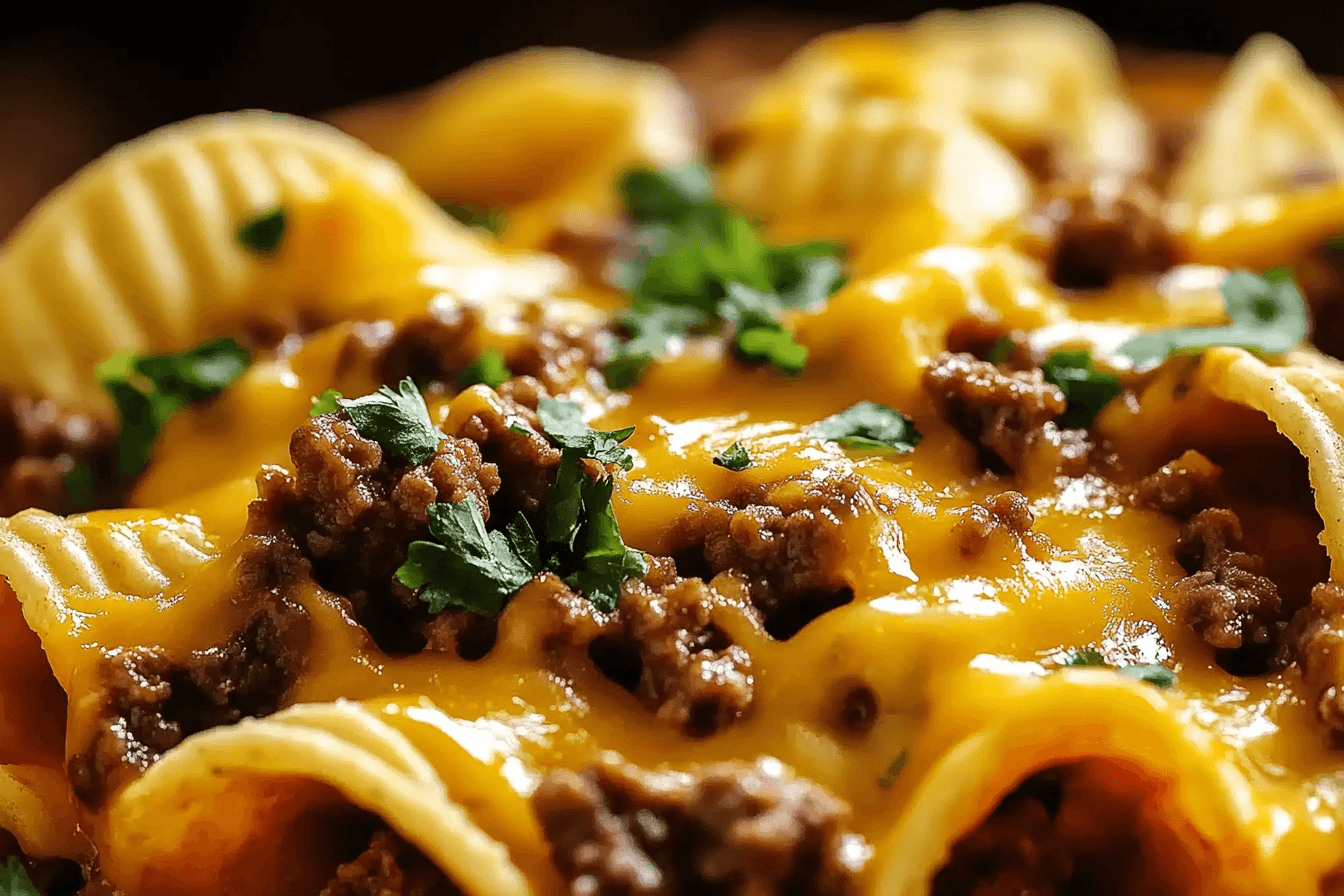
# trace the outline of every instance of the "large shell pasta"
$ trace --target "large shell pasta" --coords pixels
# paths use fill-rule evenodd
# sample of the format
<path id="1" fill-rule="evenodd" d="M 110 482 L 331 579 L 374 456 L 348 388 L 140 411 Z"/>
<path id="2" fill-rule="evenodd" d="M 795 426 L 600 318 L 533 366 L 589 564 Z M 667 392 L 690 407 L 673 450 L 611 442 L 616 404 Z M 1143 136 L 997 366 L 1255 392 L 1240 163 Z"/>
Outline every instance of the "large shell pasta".
<path id="1" fill-rule="evenodd" d="M 1280 43 L 1257 38 L 1231 68 L 1194 141 L 1173 164 L 1148 146 L 1165 117 L 1133 104 L 1106 36 L 1070 12 L 1021 5 L 840 32 L 807 45 L 731 115 L 701 144 L 687 94 L 660 68 L 572 50 L 532 49 L 455 75 L 382 115 L 333 115 L 387 155 L 327 127 L 255 112 L 186 122 L 113 151 L 49 198 L 0 252 L 0 306 L 16 344 L 0 368 L 0 415 L 14 441 L 0 469 L 0 776 L 0 887 L 23 895 L 388 896 L 1337 896 L 1344 877 L 1344 581 L 1344 262 L 1340 167 L 1330 162 L 1339 108 Z M 1321 161 L 1312 185 L 1283 176 Z"/>

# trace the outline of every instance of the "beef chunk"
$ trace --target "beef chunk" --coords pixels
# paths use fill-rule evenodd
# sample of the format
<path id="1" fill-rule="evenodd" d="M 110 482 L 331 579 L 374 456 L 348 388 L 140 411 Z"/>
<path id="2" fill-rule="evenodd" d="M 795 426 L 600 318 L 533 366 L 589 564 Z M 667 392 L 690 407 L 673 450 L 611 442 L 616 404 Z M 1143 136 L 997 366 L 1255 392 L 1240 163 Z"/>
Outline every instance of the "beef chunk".
<path id="1" fill-rule="evenodd" d="M 1044 242 L 1052 282 L 1067 290 L 1104 290 L 1120 275 L 1163 272 L 1174 264 L 1174 244 L 1161 218 L 1161 199 L 1152 189 L 1140 181 L 1107 177 L 1080 184 L 1055 184 L 1029 222 L 1028 229 Z"/>
<path id="2" fill-rule="evenodd" d="M 954 532 L 963 556 L 971 557 L 979 554 L 985 549 L 994 533 L 1001 531 L 1019 540 L 1029 533 L 1034 523 L 1034 516 L 1024 495 L 1015 491 L 1005 491 L 975 503 L 962 514 L 954 525 Z"/>
<path id="3" fill-rule="evenodd" d="M 384 828 L 374 832 L 367 847 L 355 860 L 340 865 L 332 879 L 321 892 L 321 896 L 460 896 L 461 890 L 436 866 L 417 849 L 391 830 Z"/>
<path id="4" fill-rule="evenodd" d="M 509 520 L 518 511 L 536 519 L 543 506 L 557 475 L 562 453 L 540 434 L 541 426 L 536 411 L 540 398 L 548 396 L 545 388 L 535 379 L 521 375 L 508 381 L 499 388 L 500 402 L 468 418 L 455 434 L 478 443 L 484 460 L 497 467 L 503 484 L 496 502 L 496 511 Z M 512 428 L 517 423 L 531 430 L 531 434 L 521 434 Z"/>
<path id="5" fill-rule="evenodd" d="M 1295 615 L 1280 644 L 1279 662 L 1284 664 L 1295 660 L 1300 669 L 1308 701 L 1313 704 L 1332 741 L 1344 747 L 1344 587 L 1328 581 L 1313 588 L 1310 603 Z"/>
<path id="6" fill-rule="evenodd" d="M 676 554 L 679 569 L 708 576 L 730 572 L 745 580 L 754 605 L 761 611 L 767 632 L 780 640 L 790 638 L 815 618 L 852 600 L 852 592 L 842 573 L 847 548 L 843 534 L 844 523 L 856 518 L 865 495 L 856 476 L 794 480 L 743 489 L 728 503 L 693 502 L 687 513 L 674 522 L 672 540 L 681 547 Z"/>
<path id="7" fill-rule="evenodd" d="M 1172 603 L 1180 616 L 1212 646 L 1226 650 L 1251 645 L 1269 645 L 1280 628 L 1281 602 L 1276 585 L 1261 574 L 1264 564 L 1262 558 L 1245 552 L 1240 548 L 1241 524 L 1235 513 L 1225 509 L 1208 509 L 1195 514 L 1183 527 L 1178 537 L 1176 553 L 1189 575 L 1175 584 Z"/>
<path id="8" fill-rule="evenodd" d="M 397 568 L 405 561 L 408 543 L 429 537 L 427 509 L 434 502 L 456 503 L 472 497 L 489 519 L 489 499 L 501 487 L 497 468 L 483 459 L 479 447 L 471 440 L 444 436 L 435 454 L 422 464 L 408 464 L 404 459 L 386 456 L 377 442 L 364 437 L 342 414 L 327 414 L 308 420 L 293 433 L 290 446 L 294 475 L 271 469 L 259 481 L 260 497 L 250 511 L 249 532 L 284 531 L 312 564 L 313 578 L 325 588 L 348 599 L 355 617 L 385 652 L 393 653 L 415 652 L 425 647 L 428 614 L 422 603 L 394 577 Z"/>
<path id="9" fill-rule="evenodd" d="M 57 512 L 91 509 L 87 501 L 67 493 L 64 477 L 78 464 L 88 464 L 97 491 L 112 491 L 116 433 L 114 428 L 90 415 L 65 413 L 53 401 L 0 392 L 0 516 L 7 516 L 32 507 Z M 92 495 L 94 506 L 106 503 L 110 495 Z"/>
<path id="10" fill-rule="evenodd" d="M 443 309 L 425 316 L 411 319 L 390 332 L 374 330 L 380 337 L 369 340 L 375 348 L 373 367 L 376 380 L 392 386 L 409 376 L 418 382 L 456 384 L 463 370 L 473 362 L 482 350 L 481 334 L 482 324 L 480 311 L 469 307 L 457 306 Z"/>
<path id="11" fill-rule="evenodd" d="M 1180 518 L 1187 518 L 1196 512 L 1211 507 L 1221 494 L 1220 488 L 1222 469 L 1196 451 L 1190 450 L 1140 481 L 1135 491 L 1135 501 L 1138 505 Z"/>
<path id="12" fill-rule="evenodd" d="M 754 766 L 734 763 L 708 766 L 690 774 L 646 771 L 609 757 L 579 772 L 557 771 L 546 776 L 531 800 L 552 849 L 552 857 L 572 896 L 814 896 L 855 892 L 859 870 L 854 847 L 862 841 L 846 830 L 850 809 L 813 782 L 786 778 L 777 762 L 765 759 Z"/>
<path id="13" fill-rule="evenodd" d="M 89 748 L 71 758 L 68 770 L 74 793 L 87 806 L 95 810 L 107 795 L 109 781 L 122 767 L 142 771 L 188 736 L 219 726 L 235 724 L 243 718 L 268 716 L 281 708 L 306 663 L 308 636 L 307 618 L 299 607 L 274 600 L 263 606 L 247 626 L 217 647 L 192 652 L 185 660 L 173 660 L 157 648 L 134 648 L 110 659 L 100 701 L 106 712 Z"/>
<path id="14" fill-rule="evenodd" d="M 1058 470 L 1067 475 L 1080 475 L 1086 469 L 1093 450 L 1084 430 L 1058 429 L 1053 421 L 1066 410 L 1066 400 L 1060 388 L 1045 381 L 1040 369 L 1006 372 L 997 366 L 966 354 L 943 353 L 934 359 L 924 374 L 924 385 L 939 410 L 950 423 L 980 448 L 982 465 L 996 473 L 1020 469 L 1029 451 L 1040 444 L 1052 450 Z"/>
<path id="15" fill-rule="evenodd" d="M 594 366 L 598 342 L 591 332 L 570 329 L 534 328 L 529 338 L 507 355 L 506 360 L 509 371 L 520 377 L 530 377 L 552 392 L 564 391 L 583 381 L 587 371 Z"/>

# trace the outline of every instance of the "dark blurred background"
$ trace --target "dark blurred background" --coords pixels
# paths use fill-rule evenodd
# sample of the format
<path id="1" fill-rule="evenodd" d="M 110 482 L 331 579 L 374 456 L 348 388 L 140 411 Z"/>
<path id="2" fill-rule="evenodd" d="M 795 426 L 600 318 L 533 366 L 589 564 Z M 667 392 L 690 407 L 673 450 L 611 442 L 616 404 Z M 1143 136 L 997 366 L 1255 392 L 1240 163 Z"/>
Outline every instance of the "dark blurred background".
<path id="1" fill-rule="evenodd" d="M 817 29 L 859 21 L 896 21 L 938 6 L 975 7 L 981 4 L 838 0 L 794 0 L 767 5 L 689 0 L 642 5 L 616 0 L 487 0 L 479 3 L 378 1 L 346 4 L 307 0 L 242 0 L 186 6 L 20 2 L 0 3 L 0 234 L 43 193 L 111 144 L 193 114 L 257 106 L 309 115 L 426 84 L 474 61 L 532 44 L 576 45 L 610 53 L 651 57 L 713 23 L 726 20 L 802 22 Z M 1122 45 L 1229 54 L 1255 31 L 1272 30 L 1293 41 L 1316 70 L 1344 75 L 1344 15 L 1330 12 L 1336 0 L 1131 0 L 1127 2 L 1085 0 L 1065 4 L 1092 17 Z"/>

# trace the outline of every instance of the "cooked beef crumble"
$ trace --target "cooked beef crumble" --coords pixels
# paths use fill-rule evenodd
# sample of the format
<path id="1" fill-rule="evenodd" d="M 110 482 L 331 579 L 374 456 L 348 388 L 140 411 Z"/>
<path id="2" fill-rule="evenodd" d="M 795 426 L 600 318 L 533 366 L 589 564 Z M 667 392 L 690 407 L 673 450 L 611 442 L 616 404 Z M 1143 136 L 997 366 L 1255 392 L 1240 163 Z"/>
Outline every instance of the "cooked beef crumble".
<path id="1" fill-rule="evenodd" d="M 1065 289 L 1097 290 L 1106 288 L 1122 274 L 1161 273 L 1174 264 L 1174 245 L 1161 218 L 1161 198 L 1142 181 L 1095 177 L 1091 182 L 1055 184 L 1032 218 L 1028 226 L 1044 243 L 1052 282 Z"/>
<path id="2" fill-rule="evenodd" d="M 1312 592 L 1310 604 L 1295 615 L 1282 640 L 1278 659 L 1282 665 L 1296 659 L 1308 697 L 1334 743 L 1344 747 L 1344 587 L 1332 582 L 1317 585 Z"/>
<path id="3" fill-rule="evenodd" d="M 1221 495 L 1222 469 L 1197 451 L 1188 450 L 1175 460 L 1140 481 L 1134 493 L 1136 504 L 1182 519 L 1187 518 L 1198 511 L 1211 508 Z"/>
<path id="4" fill-rule="evenodd" d="M 1019 470 L 1031 449 L 1045 445 L 1053 454 L 1057 469 L 1065 475 L 1079 475 L 1085 471 L 1094 450 L 1084 430 L 1059 429 L 1053 421 L 1065 411 L 1067 404 L 1061 389 L 1045 381 L 1040 369 L 1008 371 L 969 355 L 946 352 L 934 358 L 924 375 L 924 387 L 946 419 L 979 448 L 983 466 L 996 473 Z"/>
<path id="5" fill-rule="evenodd" d="M 365 850 L 355 860 L 340 865 L 331 881 L 322 890 L 320 896 L 459 896 L 461 890 L 435 865 L 418 850 L 393 831 L 383 828 L 373 833 Z"/>
<path id="6" fill-rule="evenodd" d="M 1180 616 L 1213 647 L 1226 649 L 1239 648 L 1248 645 L 1270 645 L 1283 624 L 1279 621 L 1282 605 L 1276 585 L 1263 576 L 1264 559 L 1241 550 L 1241 523 L 1234 512 L 1224 509 L 1207 509 L 1197 513 L 1181 528 L 1176 547 L 1177 557 L 1190 575 L 1176 583 L 1173 593 L 1173 604 Z"/>
<path id="7" fill-rule="evenodd" d="M 498 469 L 501 485 L 494 510 L 508 520 L 519 510 L 531 518 L 539 514 L 555 481 L 562 453 L 540 434 L 542 429 L 536 410 L 540 399 L 549 395 L 545 387 L 532 377 L 520 376 L 507 381 L 499 389 L 500 402 L 489 406 L 468 418 L 454 434 L 477 443 L 484 459 Z M 521 434 L 512 428 L 515 423 L 532 430 L 529 434 Z"/>
<path id="8" fill-rule="evenodd" d="M 67 491 L 63 478 L 78 464 L 90 465 L 95 483 L 105 488 L 111 484 L 116 440 L 116 429 L 91 415 L 62 412 L 53 401 L 0 392 L 0 516 L 9 516 L 31 506 L 58 513 L 90 508 L 75 505 Z"/>
<path id="9" fill-rule="evenodd" d="M 74 794 L 88 807 L 97 810 L 107 795 L 110 781 L 124 768 L 142 770 L 190 735 L 247 718 L 267 716 L 281 708 L 305 663 L 308 634 L 307 618 L 301 608 L 265 594 L 253 619 L 240 632 L 216 647 L 192 652 L 184 661 L 173 660 L 156 648 L 134 648 L 110 659 L 99 705 L 107 707 L 89 747 L 69 759 L 68 772 Z M 255 581 L 269 580 L 269 571 Z M 257 596 L 244 593 L 244 601 Z"/>
<path id="10" fill-rule="evenodd" d="M 963 556 L 975 556 L 984 551 L 995 532 L 1003 532 L 1019 540 L 1030 532 L 1035 520 L 1025 496 L 1015 491 L 1006 491 L 986 498 L 973 504 L 958 519 L 954 526 L 954 533 Z"/>
<path id="11" fill-rule="evenodd" d="M 709 766 L 690 774 L 648 771 L 609 757 L 579 772 L 555 771 L 544 779 L 531 800 L 551 847 L 554 861 L 573 896 L 838 896 L 854 891 L 859 870 L 850 845 L 861 841 L 846 830 L 850 809 L 815 783 L 787 778 L 771 759 L 752 765 L 729 763 Z"/>

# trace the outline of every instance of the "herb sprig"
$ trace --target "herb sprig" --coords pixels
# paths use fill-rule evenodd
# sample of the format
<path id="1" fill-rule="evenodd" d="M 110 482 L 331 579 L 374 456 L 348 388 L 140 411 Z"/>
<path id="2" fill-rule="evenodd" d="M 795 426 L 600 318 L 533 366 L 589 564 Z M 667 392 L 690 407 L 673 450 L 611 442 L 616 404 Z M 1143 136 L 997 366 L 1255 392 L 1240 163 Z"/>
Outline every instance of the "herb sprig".
<path id="1" fill-rule="evenodd" d="M 835 442 L 847 448 L 902 453 L 910 453 L 922 439 L 912 420 L 897 410 L 875 402 L 862 401 L 841 412 L 812 425 L 809 430 L 810 434 L 819 439 Z"/>
<path id="2" fill-rule="evenodd" d="M 238 225 L 235 236 L 239 244 L 253 253 L 268 257 L 276 254 L 287 228 L 287 212 L 282 206 L 273 210 L 245 220 Z"/>
<path id="3" fill-rule="evenodd" d="M 1161 664 L 1135 664 L 1118 667 L 1110 667 L 1099 652 L 1090 648 L 1076 651 L 1064 665 L 1069 666 L 1084 667 L 1114 668 L 1118 674 L 1146 682 L 1160 688 L 1168 688 L 1174 685 L 1175 675 L 1171 670 Z"/>
<path id="4" fill-rule="evenodd" d="M 0 896 L 42 896 L 32 881 L 19 858 L 11 855 L 0 869 Z"/>
<path id="5" fill-rule="evenodd" d="M 734 350 L 744 360 L 772 365 L 789 374 L 798 374 L 807 362 L 807 352 L 781 320 L 785 310 L 810 308 L 823 303 L 844 281 L 841 246 L 830 242 L 811 242 L 790 246 L 770 246 L 747 218 L 715 201 L 711 174 L 702 164 L 694 163 L 678 168 L 661 170 L 639 169 L 629 172 L 619 185 L 625 209 L 638 228 L 639 253 L 613 267 L 612 280 L 633 293 L 632 307 L 620 320 L 629 335 L 604 371 L 612 388 L 626 388 L 638 381 L 655 358 L 664 356 L 679 340 L 726 324 L 732 327 Z"/>
<path id="6" fill-rule="evenodd" d="M 1045 379 L 1059 387 L 1067 400 L 1067 407 L 1059 422 L 1061 426 L 1087 428 L 1099 412 L 1113 399 L 1120 395 L 1123 390 L 1118 377 L 1111 373 L 1095 369 L 1089 352 L 1085 350 L 1061 350 L 1052 353 L 1041 367 Z"/>
<path id="7" fill-rule="evenodd" d="M 739 442 L 735 442 L 721 453 L 713 456 L 712 461 L 714 465 L 722 467 L 734 472 L 741 472 L 752 466 L 753 462 L 746 448 Z"/>

